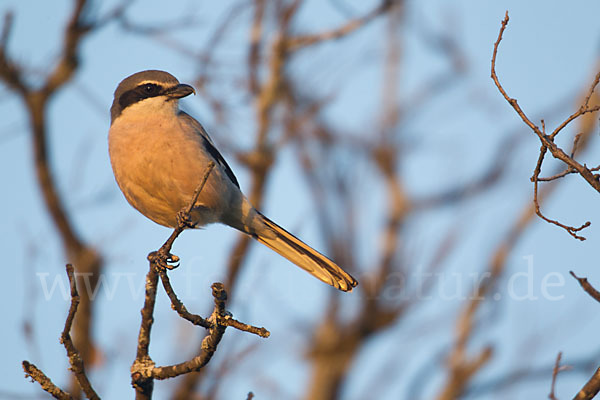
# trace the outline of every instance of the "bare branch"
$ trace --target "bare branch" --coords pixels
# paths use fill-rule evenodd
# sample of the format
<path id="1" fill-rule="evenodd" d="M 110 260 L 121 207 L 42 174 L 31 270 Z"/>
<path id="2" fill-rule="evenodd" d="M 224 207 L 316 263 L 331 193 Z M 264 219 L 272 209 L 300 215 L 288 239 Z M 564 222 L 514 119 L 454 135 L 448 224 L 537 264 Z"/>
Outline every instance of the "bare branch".
<path id="1" fill-rule="evenodd" d="M 542 145 L 536 166 L 531 180 L 534 184 L 534 199 L 535 211 L 537 215 L 545 221 L 552 224 L 556 225 L 564 229 L 572 236 L 576 239 L 583 241 L 585 240 L 585 237 L 577 235 L 577 231 L 578 232 L 590 226 L 591 225 L 590 221 L 585 222 L 584 224 L 578 227 L 574 227 L 562 224 L 556 220 L 548 218 L 541 213 L 538 197 L 538 178 L 541 171 L 542 164 L 546 153 L 548 149 L 546 146 Z"/>
<path id="2" fill-rule="evenodd" d="M 263 25 L 262 21 L 263 19 L 265 8 L 265 0 L 257 0 L 254 5 L 254 12 L 253 21 L 250 33 L 250 43 L 248 55 L 248 85 L 250 93 L 256 94 L 259 90 L 258 70 L 259 66 L 261 46 L 261 40 Z"/>
<path id="3" fill-rule="evenodd" d="M 242 331 L 254 334 L 263 338 L 267 338 L 271 335 L 269 331 L 263 327 L 258 327 L 248 324 L 244 323 L 232 318 L 232 316 L 227 313 L 219 323 L 225 326 L 231 327 L 236 329 Z"/>
<path id="4" fill-rule="evenodd" d="M 49 75 L 40 92 L 43 97 L 47 98 L 68 81 L 70 80 L 79 64 L 79 50 L 83 37 L 92 29 L 92 25 L 85 20 L 84 12 L 87 5 L 87 0 L 76 0 L 74 10 L 66 30 L 63 42 L 63 50 L 60 58 L 57 64 Z"/>
<path id="5" fill-rule="evenodd" d="M 196 189 L 188 206 L 179 212 L 177 217 L 178 225 L 167 240 L 158 251 L 153 252 L 148 255 L 149 265 L 149 270 L 146 278 L 145 301 L 141 312 L 142 316 L 138 337 L 137 354 L 131 369 L 132 384 L 136 391 L 136 399 L 151 399 L 153 390 L 153 382 L 152 371 L 154 367 L 154 363 L 149 355 L 150 334 L 152 326 L 158 280 L 158 271 L 173 268 L 168 262 L 177 262 L 180 258 L 169 253 L 175 240 L 189 224 L 190 214 L 216 163 L 210 161 Z"/>
<path id="6" fill-rule="evenodd" d="M 555 386 L 557 377 L 560 370 L 561 369 L 560 364 L 561 359 L 562 355 L 562 352 L 559 352 L 556 358 L 555 364 L 553 368 L 551 385 L 551 389 L 549 394 L 548 397 L 550 400 L 558 400 L 555 395 Z"/>
<path id="7" fill-rule="evenodd" d="M 266 329 L 255 327 L 233 320 L 225 308 L 225 303 L 227 299 L 227 294 L 222 283 L 214 283 L 211 287 L 214 300 L 214 311 L 208 319 L 209 327 L 209 334 L 203 339 L 200 354 L 188 361 L 169 366 L 158 367 L 154 367 L 152 363 L 148 363 L 142 370 L 136 370 L 137 365 L 132 366 L 132 377 L 134 372 L 138 378 L 146 373 L 148 379 L 166 379 L 171 378 L 201 369 L 208 363 L 214 354 L 227 326 L 241 327 L 245 331 L 258 334 L 263 337 L 268 337 L 269 333 Z M 235 321 L 235 323 L 227 322 L 229 321 Z"/>
<path id="8" fill-rule="evenodd" d="M 600 391 L 600 366 L 594 374 L 588 381 L 584 386 L 575 396 L 572 400 L 590 400 L 594 398 Z"/>
<path id="9" fill-rule="evenodd" d="M 221 283 L 214 283 L 211 287 L 214 300 L 214 311 L 208 320 L 212 323 L 209 329 L 209 334 L 202 340 L 201 353 L 189 361 L 170 366 L 160 367 L 153 368 L 152 377 L 158 379 L 165 379 L 174 377 L 194 371 L 198 370 L 208 363 L 214 354 L 219 343 L 225 331 L 226 327 L 220 324 L 219 321 L 225 314 L 225 302 L 227 299 L 227 293 Z"/>
<path id="10" fill-rule="evenodd" d="M 545 135 L 525 114 L 518 104 L 516 99 L 510 98 L 500 83 L 496 74 L 495 67 L 498 47 L 509 20 L 507 11 L 497 39 L 494 45 L 493 55 L 492 59 L 491 76 L 499 91 L 526 124 L 534 131 L 541 141 L 551 152 L 553 156 L 573 168 L 595 189 L 600 192 L 600 183 L 593 175 L 590 170 L 575 161 L 554 143 L 552 139 L 568 124 L 575 119 L 583 114 L 600 110 L 600 106 L 590 107 L 587 106 L 588 97 L 583 107 L 564 121 L 550 136 Z M 598 74 L 590 90 L 590 97 L 600 78 L 600 73 Z"/>
<path id="11" fill-rule="evenodd" d="M 587 278 L 583 277 L 579 277 L 572 271 L 570 271 L 570 273 L 579 283 L 584 290 L 593 298 L 597 301 L 600 302 L 600 292 L 593 287 L 588 281 Z"/>
<path id="12" fill-rule="evenodd" d="M 21 75 L 22 68 L 17 63 L 10 59 L 7 53 L 8 42 L 10 37 L 14 18 L 12 12 L 7 12 L 4 17 L 1 36 L 0 37 L 0 76 L 7 85 L 16 91 L 23 97 L 28 89 L 25 84 Z"/>
<path id="13" fill-rule="evenodd" d="M 212 290 L 215 306 L 211 317 L 207 319 L 188 312 L 184 304 L 179 300 L 170 283 L 166 270 L 176 268 L 168 263 L 179 261 L 179 257 L 172 255 L 170 251 L 175 240 L 186 228 L 193 227 L 190 215 L 209 177 L 215 166 L 215 162 L 209 162 L 197 188 L 188 205 L 177 214 L 178 225 L 170 236 L 160 249 L 148 255 L 149 265 L 149 271 L 146 280 L 145 302 L 142 311 L 142 319 L 138 339 L 137 355 L 131 368 L 132 384 L 136 391 L 136 400 L 152 398 L 154 379 L 168 379 L 200 369 L 210 361 L 228 325 L 238 329 L 266 337 L 270 334 L 266 329 L 256 327 L 234 320 L 225 309 L 227 294 L 222 283 L 213 283 Z M 149 354 L 150 333 L 152 328 L 157 286 L 159 276 L 170 299 L 174 310 L 183 318 L 194 324 L 209 329 L 209 334 L 203 339 L 200 353 L 191 360 L 170 366 L 156 367 Z"/>
<path id="14" fill-rule="evenodd" d="M 178 298 L 171 285 L 167 274 L 165 270 L 161 269 L 158 272 L 165 291 L 169 297 L 173 308 L 179 315 L 182 318 L 186 320 L 195 325 L 207 328 L 211 328 L 211 323 L 207 320 L 198 315 L 190 313 L 182 302 Z"/>
<path id="15" fill-rule="evenodd" d="M 539 182 L 547 182 L 562 178 L 566 176 L 577 172 L 576 170 L 569 168 L 568 168 L 563 171 L 549 177 L 538 177 L 537 180 Z M 595 172 L 600 171 L 600 166 L 590 168 L 590 171 Z"/>
<path id="16" fill-rule="evenodd" d="M 46 375 L 33 364 L 23 360 L 22 365 L 26 375 L 27 376 L 39 383 L 42 389 L 47 392 L 55 398 L 61 400 L 73 400 L 73 397 L 69 394 L 65 392 L 54 384 Z"/>
<path id="17" fill-rule="evenodd" d="M 12 25 L 14 20 L 14 15 L 11 11 L 7 11 L 5 14 L 1 33 L 0 34 L 0 49 L 4 50 L 7 46 L 10 34 L 12 29 Z"/>
<path id="18" fill-rule="evenodd" d="M 585 237 L 578 235 L 578 232 L 590 226 L 589 221 L 578 227 L 572 227 L 546 217 L 541 213 L 537 199 L 538 178 L 540 173 L 545 154 L 549 150 L 553 157 L 561 161 L 567 165 L 567 171 L 575 171 L 581 175 L 594 189 L 600 193 L 600 182 L 590 169 L 586 165 L 582 165 L 574 160 L 573 156 L 577 147 L 578 139 L 575 140 L 571 156 L 567 155 L 563 150 L 554 143 L 555 138 L 561 130 L 565 128 L 570 122 L 587 113 L 594 112 L 600 110 L 600 106 L 589 107 L 589 101 L 600 79 L 600 72 L 597 74 L 581 107 L 558 126 L 550 136 L 546 134 L 545 126 L 542 119 L 542 129 L 535 125 L 525 114 L 518 104 L 517 100 L 510 97 L 500 83 L 497 76 L 495 68 L 498 48 L 509 20 L 508 11 L 507 11 L 504 18 L 496 41 L 494 44 L 491 66 L 491 76 L 496 86 L 504 98 L 513 108 L 525 123 L 531 128 L 541 141 L 540 155 L 537 162 L 534 173 L 531 179 L 534 184 L 534 201 L 536 208 L 536 214 L 541 218 L 566 230 L 570 235 L 579 240 L 585 240 Z"/>
<path id="19" fill-rule="evenodd" d="M 103 263 L 99 254 L 79 236 L 57 188 L 49 158 L 47 112 L 49 99 L 61 89 L 74 75 L 79 65 L 80 50 L 83 41 L 96 26 L 88 11 L 89 7 L 87 0 L 75 0 L 63 34 L 61 52 L 56 63 L 45 67 L 49 72 L 45 80 L 39 85 L 28 84 L 24 70 L 18 63 L 10 58 L 7 50 L 12 18 L 7 16 L 4 23 L 0 49 L 0 78 L 22 98 L 27 110 L 31 134 L 34 165 L 40 190 L 48 212 L 55 227 L 59 231 L 66 258 L 81 272 L 89 278 L 86 283 L 93 289 L 97 284 L 100 271 Z M 83 363 L 91 365 L 94 346 L 91 336 L 92 322 L 92 299 L 87 291 L 82 293 L 80 307 L 73 324 L 73 334 L 74 346 L 79 350 Z M 73 381 L 71 391 L 74 397 L 79 397 L 79 384 Z"/>
<path id="20" fill-rule="evenodd" d="M 581 107 L 558 126 L 549 137 L 551 141 L 552 140 L 571 122 L 582 115 L 600 110 L 600 106 L 589 107 L 589 102 L 594 92 L 594 91 L 600 80 L 600 72 L 598 72 L 595 77 Z"/>
<path id="21" fill-rule="evenodd" d="M 99 397 L 92 387 L 85 372 L 84 363 L 70 336 L 70 332 L 80 302 L 80 298 L 77 289 L 73 266 L 67 263 L 66 270 L 70 285 L 71 304 L 69 310 L 61 336 L 60 341 L 64 346 L 67 352 L 70 368 L 76 379 L 80 389 L 84 392 L 87 398 L 91 400 L 99 400 Z M 26 361 L 23 361 L 23 367 L 27 375 L 31 377 L 39 383 L 43 389 L 58 399 L 73 399 L 74 397 L 58 388 L 45 374 L 34 365 Z"/>
<path id="22" fill-rule="evenodd" d="M 131 372 L 132 384 L 136 392 L 136 400 L 151 399 L 153 390 L 153 380 L 150 373 L 152 368 L 154 367 L 154 363 L 149 356 L 150 335 L 153 322 L 153 316 L 156 298 L 156 293 L 158 281 L 158 273 L 152 262 L 150 262 L 150 267 L 146 277 L 145 296 L 145 300 L 144 305 L 141 311 L 142 319 L 138 336 L 138 340 L 136 357 L 131 368 Z"/>
<path id="23" fill-rule="evenodd" d="M 213 327 L 214 323 L 209 320 L 205 319 L 198 315 L 190 313 L 182 302 L 178 298 L 171 285 L 167 274 L 165 270 L 161 269 L 158 272 L 165 290 L 171 301 L 173 309 L 184 319 L 195 325 L 209 329 Z M 232 318 L 230 314 L 224 314 L 218 324 L 225 326 L 229 326 L 242 331 L 255 334 L 264 338 L 270 337 L 269 331 L 264 328 L 260 328 L 247 324 L 243 323 Z"/>
<path id="24" fill-rule="evenodd" d="M 79 352 L 74 345 L 69 332 L 70 332 L 77 309 L 79 305 L 80 299 L 77 289 L 74 273 L 74 269 L 71 264 L 67 264 L 66 269 L 70 284 L 71 298 L 71 303 L 69 311 L 61 337 L 61 342 L 64 346 L 67 352 L 69 362 L 71 366 L 71 370 L 74 374 L 80 387 L 89 400 L 99 400 L 99 396 L 95 392 L 90 383 L 85 372 L 84 363 Z"/>

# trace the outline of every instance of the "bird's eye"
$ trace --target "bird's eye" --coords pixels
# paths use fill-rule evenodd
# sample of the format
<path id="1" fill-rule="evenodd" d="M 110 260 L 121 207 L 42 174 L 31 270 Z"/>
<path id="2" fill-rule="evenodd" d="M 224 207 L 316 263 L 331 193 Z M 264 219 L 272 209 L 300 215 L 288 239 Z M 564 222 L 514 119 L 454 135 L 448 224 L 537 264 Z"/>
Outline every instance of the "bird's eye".
<path id="1" fill-rule="evenodd" d="M 145 93 L 149 94 L 153 94 L 156 90 L 156 85 L 150 84 L 146 84 L 145 86 L 144 84 L 144 89 Z"/>

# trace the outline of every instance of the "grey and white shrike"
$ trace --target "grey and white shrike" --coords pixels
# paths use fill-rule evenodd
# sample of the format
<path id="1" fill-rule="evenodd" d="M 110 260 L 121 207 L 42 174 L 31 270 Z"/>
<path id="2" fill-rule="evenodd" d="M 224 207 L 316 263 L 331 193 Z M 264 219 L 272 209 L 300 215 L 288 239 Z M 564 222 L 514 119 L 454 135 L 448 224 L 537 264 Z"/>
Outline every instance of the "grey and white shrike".
<path id="1" fill-rule="evenodd" d="M 117 86 L 111 108 L 111 124 L 109 132 L 109 150 L 112 167 L 117 183 L 130 204 L 148 218 L 161 225 L 173 228 L 177 226 L 177 213 L 188 205 L 210 161 L 215 165 L 191 213 L 191 222 L 196 228 L 216 222 L 225 224 L 249 235 L 322 281 L 344 291 L 351 291 L 358 283 L 355 279 L 330 260 L 264 216 L 253 207 L 241 191 L 236 177 L 200 123 L 192 117 L 179 109 L 178 100 L 195 92 L 192 86 L 180 83 L 176 78 L 167 72 L 156 70 L 147 70 L 130 75 Z"/>

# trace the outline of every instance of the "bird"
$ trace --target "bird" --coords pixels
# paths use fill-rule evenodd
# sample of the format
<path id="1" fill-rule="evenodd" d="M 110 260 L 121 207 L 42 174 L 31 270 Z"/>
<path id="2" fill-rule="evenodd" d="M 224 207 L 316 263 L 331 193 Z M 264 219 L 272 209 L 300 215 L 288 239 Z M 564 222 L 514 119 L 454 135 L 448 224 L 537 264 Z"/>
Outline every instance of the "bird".
<path id="1" fill-rule="evenodd" d="M 202 125 L 190 115 L 179 109 L 179 100 L 196 92 L 191 85 L 181 83 L 170 73 L 159 70 L 145 70 L 131 75 L 121 81 L 116 88 L 110 112 L 111 120 L 108 137 L 109 156 L 116 181 L 127 201 L 142 214 L 156 223 L 166 227 L 174 228 L 178 226 L 178 212 L 190 204 L 200 180 L 212 161 L 214 166 L 189 215 L 188 224 L 195 229 L 214 223 L 222 223 L 243 232 L 276 252 L 320 280 L 342 291 L 351 291 L 359 282 L 328 258 L 300 240 L 255 209 L 243 193 L 233 172 Z"/>

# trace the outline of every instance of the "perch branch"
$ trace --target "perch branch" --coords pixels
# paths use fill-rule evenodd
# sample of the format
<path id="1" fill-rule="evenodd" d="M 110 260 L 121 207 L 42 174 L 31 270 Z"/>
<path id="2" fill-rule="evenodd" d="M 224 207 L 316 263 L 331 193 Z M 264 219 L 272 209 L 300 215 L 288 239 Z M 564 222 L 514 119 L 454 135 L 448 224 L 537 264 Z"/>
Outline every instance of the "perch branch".
<path id="1" fill-rule="evenodd" d="M 180 211 L 177 216 L 178 225 L 167 240 L 158 251 L 148 254 L 149 266 L 146 282 L 145 302 L 141 312 L 142 318 L 138 339 L 138 345 L 136 357 L 131 368 L 132 384 L 136 391 L 136 399 L 151 399 L 153 390 L 154 379 L 167 379 L 198 370 L 207 364 L 214 354 L 227 326 L 231 326 L 264 337 L 268 337 L 269 333 L 266 329 L 256 327 L 242 323 L 233 319 L 225 309 L 225 302 L 227 298 L 227 293 L 222 283 L 213 283 L 212 290 L 215 305 L 213 312 L 209 318 L 205 319 L 198 315 L 190 313 L 185 306 L 178 298 L 171 284 L 166 271 L 175 267 L 168 264 L 170 262 L 178 262 L 180 258 L 170 253 L 174 241 L 186 228 L 194 226 L 190 215 L 215 165 L 214 161 L 210 162 L 207 166 L 204 174 L 188 206 Z M 208 329 L 209 333 L 202 341 L 201 352 L 191 360 L 170 366 L 156 367 L 149 354 L 150 333 L 152 326 L 158 280 L 159 276 L 175 311 L 183 318 L 194 324 Z"/>

